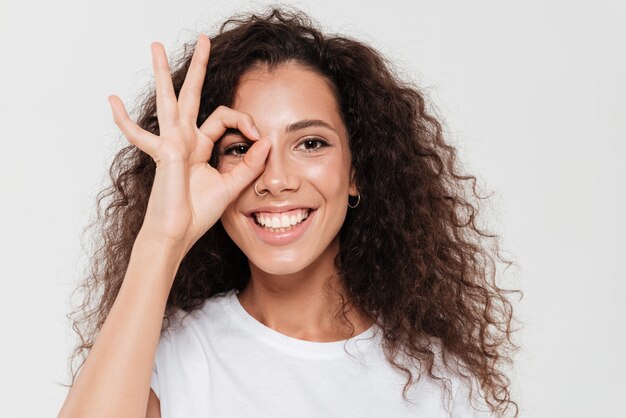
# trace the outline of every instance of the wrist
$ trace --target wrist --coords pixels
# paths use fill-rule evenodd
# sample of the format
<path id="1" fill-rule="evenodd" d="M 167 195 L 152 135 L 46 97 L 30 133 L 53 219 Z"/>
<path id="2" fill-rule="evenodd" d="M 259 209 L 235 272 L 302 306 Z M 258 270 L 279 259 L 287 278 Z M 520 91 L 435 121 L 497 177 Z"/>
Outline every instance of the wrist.
<path id="1" fill-rule="evenodd" d="M 154 234 L 147 230 L 141 229 L 136 238 L 133 247 L 134 249 L 141 248 L 152 254 L 153 256 L 157 256 L 162 259 L 165 258 L 175 260 L 178 265 L 187 253 L 189 249 L 185 243 L 181 241 L 172 239 L 155 234 Z"/>

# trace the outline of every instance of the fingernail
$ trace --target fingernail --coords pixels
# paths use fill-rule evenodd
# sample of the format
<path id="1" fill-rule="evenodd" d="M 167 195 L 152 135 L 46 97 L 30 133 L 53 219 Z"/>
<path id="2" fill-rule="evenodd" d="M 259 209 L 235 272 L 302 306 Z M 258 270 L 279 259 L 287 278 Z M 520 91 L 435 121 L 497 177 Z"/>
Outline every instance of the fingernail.
<path id="1" fill-rule="evenodd" d="M 256 139 L 260 139 L 260 134 L 257 128 L 253 125 L 251 129 L 251 132 L 254 138 Z"/>

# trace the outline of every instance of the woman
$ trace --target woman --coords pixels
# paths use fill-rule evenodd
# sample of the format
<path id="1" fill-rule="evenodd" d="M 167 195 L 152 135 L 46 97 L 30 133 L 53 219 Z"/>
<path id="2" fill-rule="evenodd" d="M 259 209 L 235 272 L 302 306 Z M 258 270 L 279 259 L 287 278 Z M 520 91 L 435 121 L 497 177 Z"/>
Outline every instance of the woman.
<path id="1" fill-rule="evenodd" d="M 118 153 L 111 170 L 114 186 L 99 199 L 112 198 L 103 216 L 103 244 L 95 259 L 80 320 L 75 325 L 83 342 L 76 352 L 88 351 L 61 411 L 60 417 L 331 416 L 474 416 L 487 409 L 500 415 L 517 409 L 509 394 L 509 380 L 500 369 L 511 347 L 511 305 L 493 279 L 498 250 L 482 241 L 490 236 L 475 226 L 475 206 L 464 195 L 464 182 L 474 180 L 455 171 L 455 150 L 443 141 L 440 123 L 426 111 L 424 99 L 416 88 L 398 80 L 375 50 L 349 38 L 323 35 L 304 15 L 273 9 L 266 14 L 229 20 L 211 40 L 202 34 L 171 75 L 162 45 L 152 44 L 156 91 L 145 100 L 137 125 L 130 120 L 119 97 L 109 97 L 115 122 L 132 145 Z"/>

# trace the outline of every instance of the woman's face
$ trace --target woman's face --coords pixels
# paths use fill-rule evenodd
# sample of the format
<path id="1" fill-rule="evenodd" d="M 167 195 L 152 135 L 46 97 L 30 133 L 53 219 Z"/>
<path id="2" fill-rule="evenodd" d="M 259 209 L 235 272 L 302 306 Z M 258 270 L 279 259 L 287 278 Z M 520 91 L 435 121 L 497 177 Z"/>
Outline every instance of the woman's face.
<path id="1" fill-rule="evenodd" d="M 221 217 L 222 224 L 231 238 L 258 269 L 271 274 L 292 274 L 300 271 L 316 262 L 331 262 L 338 250 L 338 234 L 346 215 L 349 194 L 356 195 L 355 185 L 351 181 L 351 162 L 346 129 L 342 121 L 333 92 L 327 80 L 311 70 L 294 63 L 286 63 L 270 72 L 264 66 L 251 70 L 244 75 L 236 93 L 233 108 L 251 115 L 262 136 L 272 143 L 264 172 L 229 205 Z M 219 171 L 228 172 L 242 157 L 251 142 L 239 133 L 227 133 L 217 145 L 220 153 Z M 258 192 L 267 194 L 260 196 L 255 193 L 254 185 L 258 182 Z"/>

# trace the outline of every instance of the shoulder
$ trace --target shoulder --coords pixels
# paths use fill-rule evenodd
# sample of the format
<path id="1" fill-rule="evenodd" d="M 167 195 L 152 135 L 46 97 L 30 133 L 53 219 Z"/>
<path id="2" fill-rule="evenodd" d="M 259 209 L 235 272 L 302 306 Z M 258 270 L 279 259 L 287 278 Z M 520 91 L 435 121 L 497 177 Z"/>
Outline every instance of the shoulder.
<path id="1" fill-rule="evenodd" d="M 228 304 L 234 290 L 217 294 L 205 300 L 201 306 L 191 311 L 186 311 L 178 308 L 171 314 L 166 328 L 162 330 L 159 342 L 159 346 L 175 345 L 186 345 L 199 342 L 208 336 L 228 326 Z"/>
<path id="2" fill-rule="evenodd" d="M 168 325 L 161 332 L 157 348 L 152 372 L 151 387 L 161 402 L 161 409 L 172 400 L 171 395 L 177 392 L 180 387 L 206 387 L 208 378 L 210 374 L 211 353 L 216 351 L 212 346 L 218 338 L 213 337 L 222 332 L 229 326 L 228 304 L 230 292 L 225 292 L 206 299 L 196 310 L 188 311 L 177 309 L 170 313 Z"/>
<path id="3" fill-rule="evenodd" d="M 479 418 L 487 418 L 493 416 L 490 409 L 485 400 L 482 392 L 476 380 L 474 379 L 465 379 L 457 378 L 455 383 L 453 385 L 454 389 L 453 396 L 453 416 L 457 416 Z"/>
<path id="4" fill-rule="evenodd" d="M 478 380 L 469 370 L 461 360 L 455 356 L 449 354 L 445 355 L 441 344 L 437 344 L 437 349 L 435 353 L 435 363 L 445 378 L 449 379 L 451 384 L 452 406 L 452 416 L 479 418 L 485 418 L 493 416 L 489 407 L 485 401 L 483 392 L 480 387 Z"/>
<path id="5" fill-rule="evenodd" d="M 477 379 L 458 357 L 446 352 L 441 342 L 437 340 L 431 340 L 429 347 L 434 354 L 433 363 L 433 374 L 438 379 L 432 379 L 428 372 L 419 365 L 420 373 L 426 380 L 437 387 L 445 410 L 449 413 L 451 417 L 484 418 L 493 416 L 489 407 L 485 401 L 483 392 Z M 420 386 L 416 386 L 416 390 L 420 390 Z"/>

